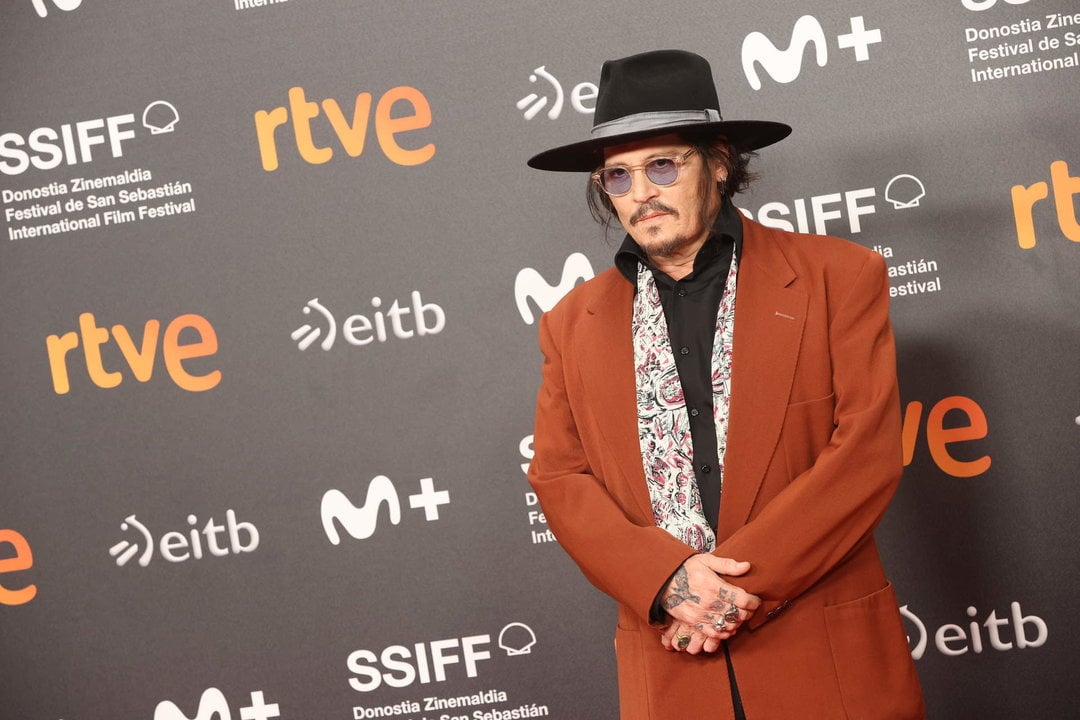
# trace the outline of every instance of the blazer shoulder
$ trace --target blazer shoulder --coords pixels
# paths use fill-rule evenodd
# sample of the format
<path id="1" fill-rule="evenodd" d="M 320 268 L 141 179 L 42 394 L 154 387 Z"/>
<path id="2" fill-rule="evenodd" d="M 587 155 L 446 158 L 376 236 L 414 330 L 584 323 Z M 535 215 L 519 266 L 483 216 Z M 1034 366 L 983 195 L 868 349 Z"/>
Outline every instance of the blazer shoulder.
<path id="1" fill-rule="evenodd" d="M 553 320 L 565 320 L 574 318 L 590 309 L 601 306 L 630 288 L 630 284 L 622 274 L 615 267 L 611 267 L 592 278 L 574 287 L 546 314 L 551 316 Z"/>
<path id="2" fill-rule="evenodd" d="M 885 262 L 880 254 L 858 243 L 834 236 L 799 233 L 764 226 L 747 218 L 744 222 L 745 242 L 759 246 L 765 256 L 774 252 L 780 254 L 797 277 L 824 277 L 830 281 L 843 283 L 845 278 L 852 279 L 865 269 L 884 274 Z"/>

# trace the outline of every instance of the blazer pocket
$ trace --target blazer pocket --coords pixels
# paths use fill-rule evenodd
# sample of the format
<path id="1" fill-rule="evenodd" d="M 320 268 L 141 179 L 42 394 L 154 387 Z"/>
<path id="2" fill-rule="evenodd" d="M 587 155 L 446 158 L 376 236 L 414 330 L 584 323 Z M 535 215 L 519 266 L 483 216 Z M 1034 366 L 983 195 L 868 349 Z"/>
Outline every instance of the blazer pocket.
<path id="1" fill-rule="evenodd" d="M 926 717 L 921 690 L 904 631 L 892 585 L 888 583 L 884 588 L 852 601 L 825 607 L 824 612 L 832 657 L 847 717 L 853 720 L 916 720 Z"/>

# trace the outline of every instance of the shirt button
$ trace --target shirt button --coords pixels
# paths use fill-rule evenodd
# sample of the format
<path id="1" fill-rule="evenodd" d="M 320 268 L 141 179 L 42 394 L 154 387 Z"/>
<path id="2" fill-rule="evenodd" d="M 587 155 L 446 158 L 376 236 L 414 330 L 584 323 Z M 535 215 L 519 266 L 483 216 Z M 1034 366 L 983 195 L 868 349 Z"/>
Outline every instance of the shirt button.
<path id="1" fill-rule="evenodd" d="M 690 410 L 690 415 L 693 417 L 697 417 L 699 414 L 699 410 L 695 408 L 694 408 Z"/>
<path id="2" fill-rule="evenodd" d="M 687 293 L 686 289 L 681 287 L 677 289 L 676 294 L 680 297 L 685 297 Z"/>
<path id="3" fill-rule="evenodd" d="M 701 466 L 701 471 L 706 474 L 710 473 L 712 469 L 710 465 L 706 464 Z"/>
<path id="4" fill-rule="evenodd" d="M 679 351 L 681 355 L 688 355 L 690 351 L 688 347 L 684 346 L 682 347 L 681 347 Z"/>

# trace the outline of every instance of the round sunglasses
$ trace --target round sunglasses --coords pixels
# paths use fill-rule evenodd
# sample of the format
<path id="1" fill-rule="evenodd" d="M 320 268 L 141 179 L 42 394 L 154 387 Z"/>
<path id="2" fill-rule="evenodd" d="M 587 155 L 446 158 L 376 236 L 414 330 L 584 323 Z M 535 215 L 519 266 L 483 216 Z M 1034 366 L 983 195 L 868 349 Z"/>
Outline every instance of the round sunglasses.
<path id="1" fill-rule="evenodd" d="M 604 192 L 611 196 L 623 196 L 631 190 L 633 183 L 634 171 L 643 169 L 649 181 L 658 186 L 670 186 L 678 180 L 681 167 L 695 150 L 691 148 L 683 155 L 662 156 L 654 157 L 644 164 L 632 166 L 622 165 L 614 165 L 602 168 L 590 176 Z"/>

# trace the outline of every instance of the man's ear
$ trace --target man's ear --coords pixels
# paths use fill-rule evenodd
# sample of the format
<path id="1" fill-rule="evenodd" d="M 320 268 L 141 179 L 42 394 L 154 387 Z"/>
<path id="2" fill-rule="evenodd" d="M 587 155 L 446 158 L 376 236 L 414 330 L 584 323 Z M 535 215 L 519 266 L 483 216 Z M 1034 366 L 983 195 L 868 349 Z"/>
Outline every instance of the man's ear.
<path id="1" fill-rule="evenodd" d="M 714 178 L 717 182 L 724 182 L 727 178 L 727 171 L 723 163 L 717 162 L 713 162 Z M 724 143 L 713 143 L 712 149 L 722 155 L 727 156 L 727 148 Z"/>

